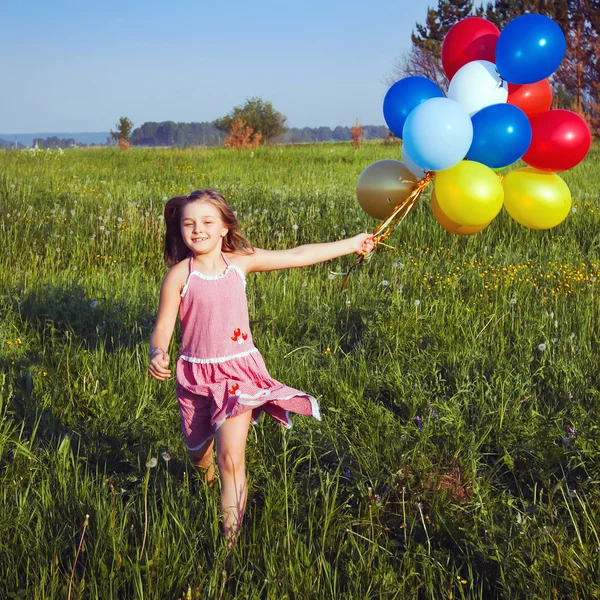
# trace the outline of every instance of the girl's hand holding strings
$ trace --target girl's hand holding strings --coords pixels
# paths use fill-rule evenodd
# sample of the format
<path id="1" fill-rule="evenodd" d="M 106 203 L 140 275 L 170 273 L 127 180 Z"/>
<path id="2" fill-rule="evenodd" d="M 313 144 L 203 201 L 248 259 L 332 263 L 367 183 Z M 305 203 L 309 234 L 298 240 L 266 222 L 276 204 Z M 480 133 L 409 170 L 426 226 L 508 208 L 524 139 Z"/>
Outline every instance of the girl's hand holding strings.
<path id="1" fill-rule="evenodd" d="M 150 355 L 150 359 L 149 372 L 154 378 L 161 381 L 170 378 L 172 372 L 167 368 L 169 364 L 170 359 L 168 354 L 160 348 L 156 348 Z"/>
<path id="2" fill-rule="evenodd" d="M 361 233 L 348 240 L 352 243 L 353 251 L 359 255 L 366 255 L 373 251 L 374 247 L 374 237 L 372 233 Z"/>

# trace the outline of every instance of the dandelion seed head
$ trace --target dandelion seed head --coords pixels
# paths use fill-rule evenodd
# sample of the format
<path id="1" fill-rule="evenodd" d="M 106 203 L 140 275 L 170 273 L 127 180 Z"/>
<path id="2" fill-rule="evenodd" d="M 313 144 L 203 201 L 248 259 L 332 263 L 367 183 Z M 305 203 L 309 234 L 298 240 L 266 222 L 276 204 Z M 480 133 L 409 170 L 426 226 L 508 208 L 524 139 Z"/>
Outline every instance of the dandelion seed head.
<path id="1" fill-rule="evenodd" d="M 540 343 L 537 348 L 540 352 L 544 352 L 547 348 L 547 345 L 544 343 Z"/>
<path id="2" fill-rule="evenodd" d="M 157 459 L 154 457 L 151 458 L 151 459 L 146 462 L 146 467 L 150 469 L 156 467 L 157 463 Z"/>

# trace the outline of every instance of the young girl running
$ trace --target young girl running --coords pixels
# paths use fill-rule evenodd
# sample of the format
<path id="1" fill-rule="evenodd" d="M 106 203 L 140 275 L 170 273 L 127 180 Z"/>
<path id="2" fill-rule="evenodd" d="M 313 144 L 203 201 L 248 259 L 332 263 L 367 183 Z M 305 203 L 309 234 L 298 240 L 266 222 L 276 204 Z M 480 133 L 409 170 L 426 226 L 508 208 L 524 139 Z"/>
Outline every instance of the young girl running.
<path id="1" fill-rule="evenodd" d="M 157 319 L 150 340 L 150 374 L 158 380 L 170 378 L 168 349 L 179 313 L 181 328 L 181 345 L 176 367 L 176 393 L 181 415 L 181 427 L 190 458 L 196 468 L 205 473 L 206 482 L 211 485 L 214 479 L 213 442 L 217 441 L 217 462 L 221 483 L 221 505 L 223 529 L 229 545 L 233 543 L 243 517 L 246 503 L 245 447 L 249 425 L 265 412 L 287 427 L 291 427 L 290 412 L 312 416 L 320 420 L 318 403 L 309 394 L 284 385 L 270 376 L 252 338 L 245 291 L 246 273 L 307 266 L 352 253 L 369 253 L 373 248 L 373 237 L 366 233 L 335 242 L 305 245 L 286 250 L 272 251 L 254 248 L 240 232 L 239 224 L 231 208 L 220 193 L 206 189 L 170 199 L 165 206 L 164 214 L 166 226 L 164 256 L 170 268 L 162 283 Z"/>

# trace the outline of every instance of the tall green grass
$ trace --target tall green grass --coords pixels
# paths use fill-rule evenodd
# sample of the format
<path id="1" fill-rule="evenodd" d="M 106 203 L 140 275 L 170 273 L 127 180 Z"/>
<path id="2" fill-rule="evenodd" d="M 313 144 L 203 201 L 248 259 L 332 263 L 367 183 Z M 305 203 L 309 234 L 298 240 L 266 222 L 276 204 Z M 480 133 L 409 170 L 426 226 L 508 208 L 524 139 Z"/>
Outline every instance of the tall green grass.
<path id="1" fill-rule="evenodd" d="M 575 210 L 561 226 L 545 232 L 525 230 L 502 212 L 483 233 L 468 238 L 448 235 L 436 224 L 425 197 L 371 262 L 353 273 L 343 292 L 339 286 L 354 257 L 308 268 L 249 276 L 248 293 L 254 337 L 274 378 L 318 396 L 323 422 L 297 417 L 290 432 L 265 419 L 251 430 L 248 441 L 249 503 L 242 536 L 229 564 L 219 529 L 218 489 L 206 489 L 186 460 L 172 382 L 158 383 L 147 376 L 147 349 L 165 269 L 161 255 L 164 200 L 203 187 L 216 187 L 232 202 L 247 236 L 258 247 L 279 248 L 348 236 L 376 225 L 359 207 L 353 191 L 361 170 L 377 159 L 399 157 L 398 148 L 370 142 L 356 151 L 342 144 L 260 148 L 253 152 L 230 152 L 222 149 L 36 152 L 0 151 L 0 490 L 0 598 L 66 598 L 71 583 L 71 598 L 549 598 L 600 598 L 600 436 L 598 359 L 600 240 L 598 147 L 576 168 L 563 174 L 572 192 Z M 90 519 L 75 563 L 86 514 Z"/>

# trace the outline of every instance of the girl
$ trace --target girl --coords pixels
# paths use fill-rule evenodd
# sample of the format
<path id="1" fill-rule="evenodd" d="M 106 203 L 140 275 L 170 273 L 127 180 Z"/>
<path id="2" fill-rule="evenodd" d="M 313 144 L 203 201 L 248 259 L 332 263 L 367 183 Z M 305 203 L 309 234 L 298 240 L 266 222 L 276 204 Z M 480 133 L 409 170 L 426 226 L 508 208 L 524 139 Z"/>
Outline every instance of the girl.
<path id="1" fill-rule="evenodd" d="M 270 376 L 252 338 L 245 292 L 246 273 L 307 266 L 355 252 L 364 255 L 373 249 L 373 236 L 367 233 L 336 242 L 305 245 L 286 250 L 272 251 L 254 248 L 240 232 L 238 222 L 231 208 L 220 194 L 213 190 L 206 189 L 170 199 L 166 204 L 164 214 L 166 226 L 164 256 L 170 268 L 162 283 L 157 319 L 150 340 L 150 374 L 160 381 L 170 377 L 168 349 L 178 313 L 181 325 L 181 345 L 176 367 L 176 393 L 181 415 L 181 426 L 190 458 L 196 468 L 204 473 L 209 486 L 214 480 L 213 441 L 217 441 L 217 461 L 221 482 L 221 508 L 224 533 L 230 547 L 241 524 L 246 502 L 245 445 L 250 422 L 255 422 L 264 411 L 287 427 L 291 426 L 289 412 L 312 416 L 320 420 L 319 408 L 315 399 L 306 393 L 286 386 Z"/>

